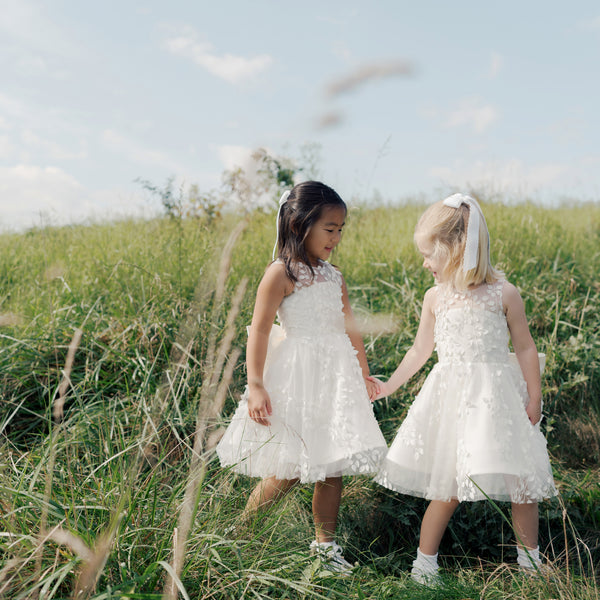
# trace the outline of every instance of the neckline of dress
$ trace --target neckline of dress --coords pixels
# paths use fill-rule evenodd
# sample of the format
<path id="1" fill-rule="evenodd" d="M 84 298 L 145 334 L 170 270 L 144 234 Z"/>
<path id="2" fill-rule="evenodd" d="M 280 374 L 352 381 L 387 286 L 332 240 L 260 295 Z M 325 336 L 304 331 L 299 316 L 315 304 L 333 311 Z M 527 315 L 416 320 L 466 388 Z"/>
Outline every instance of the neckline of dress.
<path id="1" fill-rule="evenodd" d="M 320 259 L 318 259 L 318 264 L 316 265 L 310 265 L 302 261 L 296 261 L 298 265 L 303 266 L 309 269 L 312 268 L 313 270 L 316 269 L 321 269 L 325 267 L 328 263 L 327 262 Z"/>
<path id="2" fill-rule="evenodd" d="M 475 287 L 464 290 L 459 290 L 446 283 L 437 284 L 444 292 L 457 295 L 467 295 L 475 293 L 482 289 L 491 289 L 499 284 L 504 281 L 500 279 L 490 283 L 484 282 Z"/>

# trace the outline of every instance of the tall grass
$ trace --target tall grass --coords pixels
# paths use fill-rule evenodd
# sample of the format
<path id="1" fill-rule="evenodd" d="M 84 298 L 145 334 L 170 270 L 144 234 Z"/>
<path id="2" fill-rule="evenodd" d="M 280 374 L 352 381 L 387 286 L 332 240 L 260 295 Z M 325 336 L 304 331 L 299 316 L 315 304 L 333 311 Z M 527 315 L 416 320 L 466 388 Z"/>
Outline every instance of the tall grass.
<path id="1" fill-rule="evenodd" d="M 240 513 L 253 482 L 219 468 L 212 451 L 244 385 L 243 350 L 256 287 L 271 254 L 274 216 L 257 213 L 244 225 L 231 216 L 208 226 L 196 220 L 162 220 L 40 230 L 0 237 L 0 387 L 4 401 L 0 413 L 0 597 L 13 598 L 518 598 L 597 598 L 600 527 L 599 384 L 598 380 L 600 207 L 590 206 L 553 210 L 488 203 L 484 207 L 492 235 L 492 254 L 523 294 L 535 339 L 549 358 L 543 381 L 547 415 L 546 431 L 562 499 L 541 505 L 541 541 L 553 567 L 553 578 L 523 579 L 512 566 L 512 531 L 493 507 L 484 503 L 460 506 L 442 546 L 447 575 L 442 590 L 422 590 L 405 575 L 416 544 L 424 501 L 393 494 L 360 477 L 346 481 L 339 533 L 346 555 L 361 565 L 349 579 L 324 575 L 306 551 L 310 538 L 310 492 L 302 488 L 234 535 L 229 529 Z M 373 373 L 389 374 L 414 338 L 423 292 L 430 283 L 412 244 L 412 231 L 422 206 L 351 209 L 344 239 L 333 261 L 343 269 L 358 317 L 372 326 L 365 340 Z M 375 406 L 387 439 L 391 439 L 423 377 L 419 376 L 394 398 Z"/>

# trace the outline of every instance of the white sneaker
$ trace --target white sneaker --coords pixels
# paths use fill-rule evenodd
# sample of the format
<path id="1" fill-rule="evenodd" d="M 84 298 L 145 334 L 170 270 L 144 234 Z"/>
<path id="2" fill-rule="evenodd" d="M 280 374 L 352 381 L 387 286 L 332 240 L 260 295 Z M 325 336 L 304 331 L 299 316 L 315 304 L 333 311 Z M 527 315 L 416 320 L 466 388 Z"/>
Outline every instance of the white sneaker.
<path id="1" fill-rule="evenodd" d="M 441 585 L 441 579 L 439 573 L 437 569 L 432 571 L 426 571 L 418 567 L 413 566 L 411 570 L 411 578 L 416 582 L 422 585 L 429 587 L 435 587 Z"/>
<path id="2" fill-rule="evenodd" d="M 536 566 L 530 566 L 518 565 L 519 571 L 524 575 L 531 578 L 535 578 L 539 577 L 547 579 L 551 579 L 554 577 L 554 573 L 551 567 L 547 564 L 539 562 L 541 563 L 536 563 Z"/>
<path id="3" fill-rule="evenodd" d="M 344 558 L 342 552 L 342 547 L 338 545 L 335 541 L 328 543 L 329 542 L 320 543 L 315 540 L 310 545 L 311 554 L 317 555 L 321 560 L 324 568 L 333 572 L 345 574 L 349 574 L 353 569 L 355 565 L 353 565 Z"/>
<path id="4" fill-rule="evenodd" d="M 552 570 L 547 563 L 543 563 L 539 551 L 539 547 L 532 549 L 524 549 L 520 547 L 517 547 L 517 563 L 521 572 L 522 573 L 530 577 L 543 577 L 548 578 L 552 576 Z"/>
<path id="5" fill-rule="evenodd" d="M 432 555 L 427 555 L 421 552 L 420 547 L 417 550 L 417 558 L 412 562 L 411 577 L 415 582 L 428 587 L 435 587 L 441 584 L 437 559 L 438 559 L 438 554 Z"/>

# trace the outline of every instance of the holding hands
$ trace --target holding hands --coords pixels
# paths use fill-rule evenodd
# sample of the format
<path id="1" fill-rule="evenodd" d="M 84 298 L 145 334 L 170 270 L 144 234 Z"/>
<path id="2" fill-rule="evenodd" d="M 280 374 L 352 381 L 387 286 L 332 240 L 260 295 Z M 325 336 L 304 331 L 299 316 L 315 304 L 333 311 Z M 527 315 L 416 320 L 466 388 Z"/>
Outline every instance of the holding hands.
<path id="1" fill-rule="evenodd" d="M 388 396 L 393 392 L 388 384 L 388 382 L 384 382 L 374 377 L 370 376 L 366 379 L 367 383 L 367 388 L 369 392 L 369 396 L 372 402 Z"/>
<path id="2" fill-rule="evenodd" d="M 368 394 L 371 401 L 372 402 L 376 400 L 379 389 L 377 385 L 377 380 L 369 376 L 364 379 Z"/>

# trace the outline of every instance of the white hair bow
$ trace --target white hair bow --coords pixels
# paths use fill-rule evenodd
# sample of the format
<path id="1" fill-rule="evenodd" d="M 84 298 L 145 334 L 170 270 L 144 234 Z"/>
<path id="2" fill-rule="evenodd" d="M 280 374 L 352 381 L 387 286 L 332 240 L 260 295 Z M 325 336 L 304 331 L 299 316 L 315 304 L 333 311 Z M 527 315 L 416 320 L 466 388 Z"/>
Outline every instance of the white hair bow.
<path id="1" fill-rule="evenodd" d="M 469 216 L 462 267 L 464 272 L 466 272 L 477 267 L 478 262 L 479 236 L 480 218 L 485 224 L 485 218 L 481 209 L 477 201 L 470 196 L 460 193 L 456 193 L 446 198 L 443 202 L 443 205 L 457 209 L 463 204 L 469 206 Z"/>
<path id="2" fill-rule="evenodd" d="M 289 189 L 282 194 L 279 201 L 279 205 L 276 220 L 276 239 L 272 255 L 272 260 L 275 260 L 275 255 L 277 248 L 279 237 L 279 219 L 281 211 L 282 206 L 286 203 L 290 194 Z"/>

